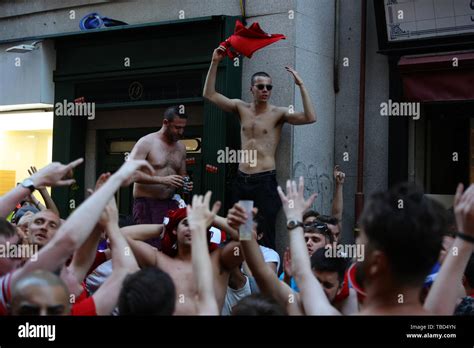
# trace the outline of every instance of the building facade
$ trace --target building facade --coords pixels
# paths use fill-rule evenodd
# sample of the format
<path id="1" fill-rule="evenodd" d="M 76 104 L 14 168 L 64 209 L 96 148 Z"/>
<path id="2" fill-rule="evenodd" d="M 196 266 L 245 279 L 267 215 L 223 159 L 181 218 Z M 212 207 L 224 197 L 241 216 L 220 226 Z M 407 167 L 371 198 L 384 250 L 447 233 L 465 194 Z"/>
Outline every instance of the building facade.
<path id="1" fill-rule="evenodd" d="M 470 182 L 472 96 L 453 87 L 462 82 L 464 87 L 472 80 L 470 52 L 466 52 L 473 30 L 467 23 L 463 31 L 445 36 L 440 28 L 458 28 L 459 17 L 470 15 L 468 0 L 437 1 L 272 0 L 256 1 L 219 0 L 91 1 L 63 1 L 1 2 L 0 7 L 0 70 L 2 74 L 0 106 L 35 104 L 36 111 L 49 112 L 52 121 L 45 120 L 39 130 L 49 130 L 51 146 L 39 145 L 54 160 L 65 162 L 78 157 L 85 157 L 85 165 L 76 171 L 77 186 L 52 190 L 65 215 L 84 199 L 85 188 L 92 187 L 99 172 L 116 170 L 139 137 L 160 127 L 164 108 L 172 104 L 184 105 L 190 116 L 186 137 L 188 141 L 188 166 L 195 183 L 195 192 L 214 191 L 217 198 L 228 201 L 228 188 L 236 168 L 232 165 L 217 163 L 217 151 L 227 146 L 239 148 L 239 126 L 235 117 L 223 113 L 203 99 L 201 93 L 213 49 L 232 33 L 236 19 L 251 23 L 257 21 L 266 32 L 285 34 L 286 39 L 256 52 L 251 59 L 226 60 L 218 70 L 218 90 L 231 97 L 250 100 L 250 76 L 256 71 L 265 71 L 273 77 L 272 104 L 302 109 L 301 95 L 284 66 L 294 66 L 304 80 L 317 112 L 317 123 L 305 126 L 284 126 L 277 154 L 278 182 L 283 185 L 287 178 L 305 176 L 306 193 L 319 192 L 314 209 L 329 215 L 334 191 L 333 167 L 337 163 L 346 174 L 344 190 L 343 242 L 354 242 L 353 228 L 356 222 L 357 199 L 405 180 L 417 182 L 429 193 L 440 197 L 448 206 L 454 182 Z M 52 105 L 79 99 L 95 102 L 94 117 L 71 117 L 55 114 Z M 79 20 L 91 12 L 126 22 L 127 26 L 80 32 Z M 420 103 L 420 118 L 385 116 L 383 109 L 403 102 Z M 277 243 L 280 253 L 288 241 L 282 213 L 277 222 Z M 130 189 L 122 189 L 118 196 L 121 213 L 130 213 Z M 26 165 L 17 166 L 3 153 L 0 171 L 19 172 Z M 9 48 L 35 42 L 38 48 L 24 53 L 5 51 Z M 462 73 L 445 65 L 457 57 Z M 412 41 L 420 27 L 428 37 Z M 430 13 L 429 3 L 433 8 L 434 28 L 428 24 Z M 206 165 L 217 166 L 217 172 L 206 170 Z M 28 158 L 46 164 L 49 159 Z M 441 3 L 451 3 L 452 9 L 443 8 Z M 447 19 L 453 10 L 454 25 Z M 0 117 L 14 117 L 4 110 Z M 432 77 L 439 83 L 425 83 Z M 451 90 L 448 98 L 442 93 Z M 422 93 L 431 91 L 428 98 Z"/>

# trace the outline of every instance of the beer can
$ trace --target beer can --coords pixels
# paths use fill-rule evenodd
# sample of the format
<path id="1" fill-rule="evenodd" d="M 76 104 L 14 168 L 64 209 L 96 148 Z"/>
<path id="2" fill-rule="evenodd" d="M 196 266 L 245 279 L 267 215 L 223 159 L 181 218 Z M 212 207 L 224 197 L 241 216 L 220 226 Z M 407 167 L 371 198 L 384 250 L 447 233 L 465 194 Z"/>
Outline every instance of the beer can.
<path id="1" fill-rule="evenodd" d="M 183 178 L 184 182 L 183 189 L 183 193 L 190 193 L 189 183 L 190 181 L 190 177 L 188 176 L 184 176 Z"/>

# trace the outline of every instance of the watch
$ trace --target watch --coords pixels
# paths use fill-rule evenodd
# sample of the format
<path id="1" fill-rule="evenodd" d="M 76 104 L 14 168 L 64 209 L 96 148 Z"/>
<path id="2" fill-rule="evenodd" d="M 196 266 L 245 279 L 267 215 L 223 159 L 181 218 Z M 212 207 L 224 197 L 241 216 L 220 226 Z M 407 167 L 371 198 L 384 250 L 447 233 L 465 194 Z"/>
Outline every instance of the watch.
<path id="1" fill-rule="evenodd" d="M 28 188 L 31 192 L 32 194 L 36 189 L 33 182 L 29 177 L 21 182 L 21 186 L 25 187 L 23 188 Z"/>
<path id="2" fill-rule="evenodd" d="M 287 228 L 288 230 L 292 230 L 298 227 L 303 227 L 303 223 L 299 221 L 294 219 L 291 219 L 287 221 Z"/>

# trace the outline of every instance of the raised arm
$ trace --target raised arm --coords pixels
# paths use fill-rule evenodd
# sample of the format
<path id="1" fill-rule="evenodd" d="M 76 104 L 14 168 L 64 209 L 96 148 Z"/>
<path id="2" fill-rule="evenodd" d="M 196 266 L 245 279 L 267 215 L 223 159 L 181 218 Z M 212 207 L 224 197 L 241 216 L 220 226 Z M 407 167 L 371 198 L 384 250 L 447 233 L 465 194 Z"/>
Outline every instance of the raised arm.
<path id="1" fill-rule="evenodd" d="M 151 173 L 153 169 L 147 161 L 141 160 L 129 160 L 123 164 L 121 168 L 113 175 L 109 179 L 98 191 L 78 207 L 59 229 L 51 240 L 38 253 L 37 261 L 28 260 L 22 268 L 13 273 L 12 278 L 17 279 L 23 275 L 38 269 L 54 271 L 64 263 L 87 239 L 97 223 L 104 208 L 117 190 L 123 183 L 128 183 L 135 171 L 140 170 L 144 170 Z"/>
<path id="2" fill-rule="evenodd" d="M 141 268 L 148 267 L 160 267 L 161 262 L 169 257 L 144 241 L 145 240 L 158 237 L 163 233 L 164 226 L 160 224 L 145 224 L 141 225 L 128 226 L 121 229 L 122 234 L 125 236 L 130 247 L 133 252 L 138 263 Z"/>
<path id="3" fill-rule="evenodd" d="M 97 249 L 100 239 L 102 233 L 105 229 L 108 221 L 108 216 L 105 210 L 104 210 L 97 225 L 95 226 L 93 231 L 82 245 L 74 252 L 72 260 L 68 268 L 76 279 L 78 283 L 81 283 L 87 275 L 87 273 L 94 263 Z M 102 173 L 97 180 L 94 191 L 92 189 L 88 189 L 88 193 L 91 195 L 101 187 L 110 178 L 110 173 Z"/>
<path id="4" fill-rule="evenodd" d="M 207 231 L 221 205 L 218 201 L 213 206 L 212 211 L 209 210 L 209 204 L 212 192 L 208 191 L 205 196 L 195 195 L 192 200 L 192 205 L 187 207 L 187 214 L 190 228 L 192 232 L 192 257 L 193 271 L 196 279 L 197 291 L 197 313 L 200 315 L 219 315 L 219 312 L 214 289 L 214 283 L 213 270 L 207 243 Z"/>
<path id="5" fill-rule="evenodd" d="M 303 227 L 299 226 L 289 230 L 292 270 L 293 276 L 299 288 L 304 310 L 307 315 L 341 315 L 330 303 L 324 291 L 319 282 L 312 272 L 310 262 L 304 237 Z M 307 200 L 304 199 L 304 179 L 300 177 L 298 189 L 295 181 L 288 180 L 286 187 L 287 194 L 285 195 L 280 187 L 277 188 L 282 202 L 287 221 L 297 221 L 302 223 L 303 214 L 311 205 L 316 197 L 315 193 Z"/>
<path id="6" fill-rule="evenodd" d="M 140 224 L 138 225 L 134 225 L 123 227 L 120 229 L 123 235 L 134 240 L 139 241 L 145 241 L 149 239 L 156 238 L 160 237 L 164 230 L 164 224 Z"/>
<path id="7" fill-rule="evenodd" d="M 30 180 L 36 189 L 47 186 L 64 186 L 73 184 L 76 180 L 64 178 L 73 171 L 71 170 L 83 162 L 82 157 L 66 165 L 56 162 L 52 163 L 30 176 Z M 6 217 L 15 207 L 18 203 L 31 193 L 30 189 L 27 188 L 19 185 L 0 198 L 0 217 Z"/>
<path id="8" fill-rule="evenodd" d="M 457 235 L 451 248 L 446 257 L 424 304 L 424 308 L 431 313 L 438 315 L 453 315 L 458 297 L 458 288 L 461 283 L 464 272 L 470 257 L 474 250 L 474 185 L 472 185 L 463 193 L 463 185 L 459 183 L 454 200 L 454 210 L 456 219 L 456 223 L 460 234 Z"/>
<path id="9" fill-rule="evenodd" d="M 141 268 L 150 267 L 154 267 L 159 266 L 158 263 L 159 258 L 156 256 L 162 254 L 158 250 L 145 242 L 141 241 L 135 240 L 127 236 L 126 238 L 129 245 L 140 267 Z"/>
<path id="10" fill-rule="evenodd" d="M 300 125 L 309 124 L 316 122 L 316 113 L 313 106 L 311 99 L 302 79 L 296 71 L 290 67 L 285 67 L 286 70 L 291 73 L 294 79 L 295 83 L 300 89 L 301 94 L 303 103 L 304 112 L 295 112 L 289 108 L 285 108 L 284 113 L 284 120 L 290 124 L 296 125 Z"/>
<path id="11" fill-rule="evenodd" d="M 345 178 L 345 174 L 340 169 L 337 164 L 334 168 L 333 174 L 335 182 L 335 188 L 333 200 L 332 205 L 331 215 L 335 217 L 340 221 L 342 220 L 343 208 L 343 186 Z"/>
<path id="12" fill-rule="evenodd" d="M 226 218 L 216 215 L 214 218 L 213 225 L 220 229 L 224 230 L 227 234 L 228 232 L 230 236 L 234 241 L 239 241 L 239 232 L 229 225 Z"/>
<path id="13" fill-rule="evenodd" d="M 118 224 L 118 213 L 114 197 L 112 198 L 107 205 L 105 212 L 107 215 L 106 232 L 110 242 L 112 257 L 112 273 L 93 295 L 97 313 L 99 315 L 110 315 L 117 304 L 123 281 L 128 274 L 133 273 L 139 270 L 138 265 L 134 256 L 130 249 L 125 237 L 121 233 Z"/>
<path id="14" fill-rule="evenodd" d="M 270 297 L 277 301 L 283 308 L 286 308 L 289 315 L 299 315 L 304 314 L 299 303 L 298 295 L 286 284 L 280 281 L 277 276 L 266 264 L 256 239 L 256 233 L 253 233 L 253 238 L 249 241 L 241 241 L 241 245 L 245 260 L 255 279 L 261 292 L 265 295 Z M 229 210 L 227 218 L 229 223 L 236 231 L 246 220 L 246 214 L 244 209 L 237 203 Z"/>
<path id="15" fill-rule="evenodd" d="M 43 187 L 38 189 L 38 190 L 44 201 L 47 209 L 51 210 L 52 211 L 58 216 L 60 216 L 60 212 L 49 193 L 45 187 Z M 37 172 L 37 168 L 35 166 L 31 166 L 28 172 L 30 176 Z"/>
<path id="16" fill-rule="evenodd" d="M 217 71 L 219 63 L 225 56 L 225 47 L 220 46 L 213 51 L 211 64 L 207 75 L 204 87 L 203 93 L 203 97 L 207 99 L 211 102 L 215 104 L 221 109 L 226 112 L 231 113 L 237 113 L 237 105 L 240 100 L 238 99 L 230 99 L 223 95 L 219 93 L 215 90 L 216 79 Z"/>
<path id="17" fill-rule="evenodd" d="M 92 265 L 93 265 L 95 260 L 97 247 L 99 243 L 101 235 L 103 230 L 96 226 L 93 231 L 82 245 L 74 252 L 72 261 L 68 267 L 71 273 L 72 273 L 79 284 L 83 281 Z"/>

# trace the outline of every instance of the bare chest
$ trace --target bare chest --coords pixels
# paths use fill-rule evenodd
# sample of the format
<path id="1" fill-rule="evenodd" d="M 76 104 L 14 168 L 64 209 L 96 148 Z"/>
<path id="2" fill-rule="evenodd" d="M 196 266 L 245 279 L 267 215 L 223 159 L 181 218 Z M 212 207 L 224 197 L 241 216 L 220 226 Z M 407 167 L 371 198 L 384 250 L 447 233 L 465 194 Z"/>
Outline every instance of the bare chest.
<path id="1" fill-rule="evenodd" d="M 173 171 L 178 172 L 182 164 L 183 156 L 182 152 L 178 146 L 171 146 L 163 145 L 158 143 L 153 145 L 151 150 L 148 154 L 147 159 L 152 166 L 157 170 L 165 168 L 169 168 L 175 170 Z"/>
<path id="2" fill-rule="evenodd" d="M 175 259 L 162 266 L 163 270 L 169 274 L 172 279 L 174 283 L 176 288 L 177 294 L 180 293 L 186 296 L 194 296 L 196 292 L 195 279 L 191 262 L 185 262 Z"/>
<path id="3" fill-rule="evenodd" d="M 243 113 L 241 119 L 241 131 L 244 136 L 248 138 L 260 138 L 269 136 L 271 137 L 275 135 L 279 130 L 278 115 L 274 112 L 269 111 L 263 114 L 256 115 L 252 112 L 248 111 Z"/>

